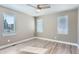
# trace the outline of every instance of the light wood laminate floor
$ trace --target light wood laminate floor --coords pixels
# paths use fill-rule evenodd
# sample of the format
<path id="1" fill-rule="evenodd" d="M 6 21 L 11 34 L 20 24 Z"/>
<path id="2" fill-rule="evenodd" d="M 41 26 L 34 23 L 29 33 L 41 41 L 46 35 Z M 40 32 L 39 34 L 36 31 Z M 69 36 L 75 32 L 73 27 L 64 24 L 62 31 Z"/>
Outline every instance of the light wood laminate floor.
<path id="1" fill-rule="evenodd" d="M 50 54 L 77 54 L 78 53 L 77 48 L 77 47 L 69 45 L 59 43 L 47 41 L 46 40 L 34 39 L 23 43 L 12 46 L 5 48 L 0 50 L 0 54 L 20 54 L 18 50 L 24 47 L 29 46 L 35 47 L 46 48 L 50 50 L 49 53 Z M 27 53 L 26 52 L 26 54 L 27 54 Z"/>

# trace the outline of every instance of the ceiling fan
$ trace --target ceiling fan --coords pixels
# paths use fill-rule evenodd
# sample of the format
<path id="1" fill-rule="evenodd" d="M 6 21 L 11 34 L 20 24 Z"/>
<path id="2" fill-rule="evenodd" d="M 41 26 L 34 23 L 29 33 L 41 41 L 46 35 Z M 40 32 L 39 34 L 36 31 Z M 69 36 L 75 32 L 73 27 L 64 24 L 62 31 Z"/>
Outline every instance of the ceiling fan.
<path id="1" fill-rule="evenodd" d="M 36 11 L 41 11 L 42 9 L 46 9 L 50 8 L 50 5 L 48 4 L 29 4 L 27 5 L 34 8 L 38 10 Z"/>

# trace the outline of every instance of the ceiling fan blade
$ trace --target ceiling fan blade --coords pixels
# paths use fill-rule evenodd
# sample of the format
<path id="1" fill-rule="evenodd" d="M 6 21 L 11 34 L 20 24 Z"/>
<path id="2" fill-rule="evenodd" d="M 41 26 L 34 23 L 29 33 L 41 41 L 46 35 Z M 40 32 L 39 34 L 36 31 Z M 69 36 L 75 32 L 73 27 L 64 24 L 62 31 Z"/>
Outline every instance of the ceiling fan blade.
<path id="1" fill-rule="evenodd" d="M 32 4 L 27 4 L 27 5 L 36 9 L 37 9 L 37 7 L 30 5 Z"/>
<path id="2" fill-rule="evenodd" d="M 50 8 L 50 5 L 46 4 L 39 4 L 35 6 L 31 5 L 32 4 L 27 4 L 27 5 L 36 9 L 43 9 Z"/>
<path id="3" fill-rule="evenodd" d="M 37 6 L 41 9 L 51 8 L 50 7 L 50 5 L 46 4 L 41 4 Z"/>

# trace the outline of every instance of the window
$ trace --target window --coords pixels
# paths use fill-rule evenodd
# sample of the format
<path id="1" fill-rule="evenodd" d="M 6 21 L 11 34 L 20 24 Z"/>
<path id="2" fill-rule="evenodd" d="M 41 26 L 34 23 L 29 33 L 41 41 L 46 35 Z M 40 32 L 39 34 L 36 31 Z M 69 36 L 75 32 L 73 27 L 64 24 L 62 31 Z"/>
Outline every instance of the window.
<path id="1" fill-rule="evenodd" d="M 58 17 L 58 18 L 57 22 L 58 20 L 57 24 L 58 24 L 57 28 L 58 34 L 68 34 L 68 16 L 62 16 Z"/>
<path id="2" fill-rule="evenodd" d="M 9 34 L 14 33 L 15 33 L 15 16 L 6 14 L 3 14 L 3 32 L 8 34 L 11 33 Z"/>
<path id="3" fill-rule="evenodd" d="M 37 22 L 37 32 L 43 32 L 43 20 L 42 19 L 38 19 Z"/>

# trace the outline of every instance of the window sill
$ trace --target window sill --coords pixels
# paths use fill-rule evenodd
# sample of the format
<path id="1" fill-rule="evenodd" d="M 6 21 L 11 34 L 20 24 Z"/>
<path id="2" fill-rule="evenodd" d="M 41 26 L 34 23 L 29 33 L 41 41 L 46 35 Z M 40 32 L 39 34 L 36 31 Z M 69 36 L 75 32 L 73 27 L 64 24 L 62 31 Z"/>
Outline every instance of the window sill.
<path id="1" fill-rule="evenodd" d="M 12 36 L 16 35 L 16 33 L 3 33 L 3 36 Z"/>

